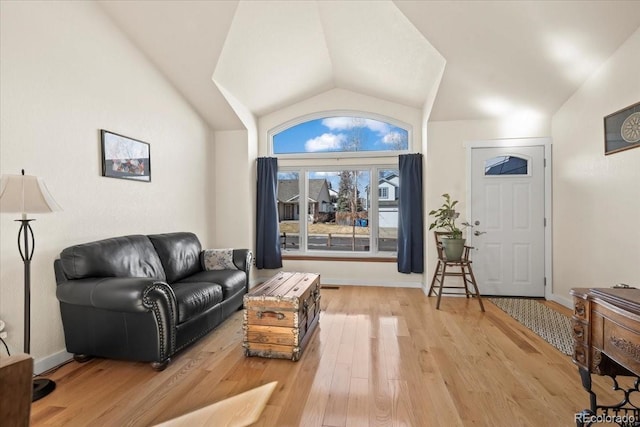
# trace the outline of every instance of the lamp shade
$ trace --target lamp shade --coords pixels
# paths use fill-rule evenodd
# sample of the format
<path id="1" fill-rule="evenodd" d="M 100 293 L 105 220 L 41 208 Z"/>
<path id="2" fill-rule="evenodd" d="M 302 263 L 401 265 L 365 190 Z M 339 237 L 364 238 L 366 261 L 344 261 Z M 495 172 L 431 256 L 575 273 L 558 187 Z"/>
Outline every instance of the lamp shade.
<path id="1" fill-rule="evenodd" d="M 8 174 L 2 176 L 0 183 L 0 212 L 9 213 L 48 213 L 62 210 L 50 194 L 42 178 L 29 175 L 14 175 Z"/>

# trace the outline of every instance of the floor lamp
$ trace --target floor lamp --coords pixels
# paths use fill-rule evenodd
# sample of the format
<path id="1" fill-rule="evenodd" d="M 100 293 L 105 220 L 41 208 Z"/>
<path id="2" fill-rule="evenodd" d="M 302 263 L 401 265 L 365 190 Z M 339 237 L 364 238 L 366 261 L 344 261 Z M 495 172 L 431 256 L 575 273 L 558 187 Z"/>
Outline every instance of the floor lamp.
<path id="1" fill-rule="evenodd" d="M 35 246 L 35 239 L 30 223 L 33 219 L 26 216 L 30 213 L 47 213 L 62 210 L 50 194 L 42 178 L 24 174 L 24 169 L 21 175 L 3 175 L 0 184 L 0 212 L 7 213 L 21 213 L 21 219 L 15 221 L 21 223 L 18 235 L 18 248 L 24 264 L 24 353 L 30 353 L 30 268 Z M 32 401 L 36 401 L 52 392 L 55 388 L 55 382 L 48 379 L 34 379 Z"/>

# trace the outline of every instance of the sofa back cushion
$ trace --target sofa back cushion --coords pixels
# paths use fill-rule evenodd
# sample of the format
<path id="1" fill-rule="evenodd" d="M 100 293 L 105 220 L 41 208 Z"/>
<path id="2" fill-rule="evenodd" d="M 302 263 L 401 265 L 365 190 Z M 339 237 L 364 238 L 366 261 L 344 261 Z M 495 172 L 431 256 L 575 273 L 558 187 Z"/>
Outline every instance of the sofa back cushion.
<path id="1" fill-rule="evenodd" d="M 201 271 L 200 261 L 201 245 L 196 235 L 192 233 L 184 232 L 172 233 L 152 235 L 148 236 L 156 250 L 163 265 L 166 276 L 167 282 L 174 283 L 184 278 Z"/>
<path id="2" fill-rule="evenodd" d="M 78 279 L 90 277 L 145 277 L 165 281 L 166 277 L 161 261 L 150 240 L 144 235 L 131 235 L 102 240 L 68 247 L 62 251 L 60 258 L 65 275 L 70 279 Z"/>

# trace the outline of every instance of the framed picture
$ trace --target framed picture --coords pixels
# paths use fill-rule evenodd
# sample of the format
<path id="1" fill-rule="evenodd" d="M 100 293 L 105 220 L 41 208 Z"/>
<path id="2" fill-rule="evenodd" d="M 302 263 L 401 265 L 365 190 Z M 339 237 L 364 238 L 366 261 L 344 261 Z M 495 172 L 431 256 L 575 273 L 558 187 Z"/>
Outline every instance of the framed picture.
<path id="1" fill-rule="evenodd" d="M 102 176 L 140 181 L 151 182 L 150 149 L 150 145 L 147 143 L 104 130 L 101 130 L 102 164 Z"/>
<path id="2" fill-rule="evenodd" d="M 605 155 L 611 154 L 640 146 L 640 102 L 604 117 L 605 145 Z"/>

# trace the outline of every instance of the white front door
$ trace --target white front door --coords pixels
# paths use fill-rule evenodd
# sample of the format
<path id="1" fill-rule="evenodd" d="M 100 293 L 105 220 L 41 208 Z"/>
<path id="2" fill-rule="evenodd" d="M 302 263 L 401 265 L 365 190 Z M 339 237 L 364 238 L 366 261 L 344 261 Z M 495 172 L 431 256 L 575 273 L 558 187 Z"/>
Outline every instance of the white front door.
<path id="1" fill-rule="evenodd" d="M 471 239 L 474 249 L 472 253 L 473 268 L 481 295 L 545 297 L 545 197 L 544 146 L 516 146 L 493 148 L 471 148 L 471 191 L 470 222 L 475 225 L 467 230 L 467 234 L 472 234 Z"/>

